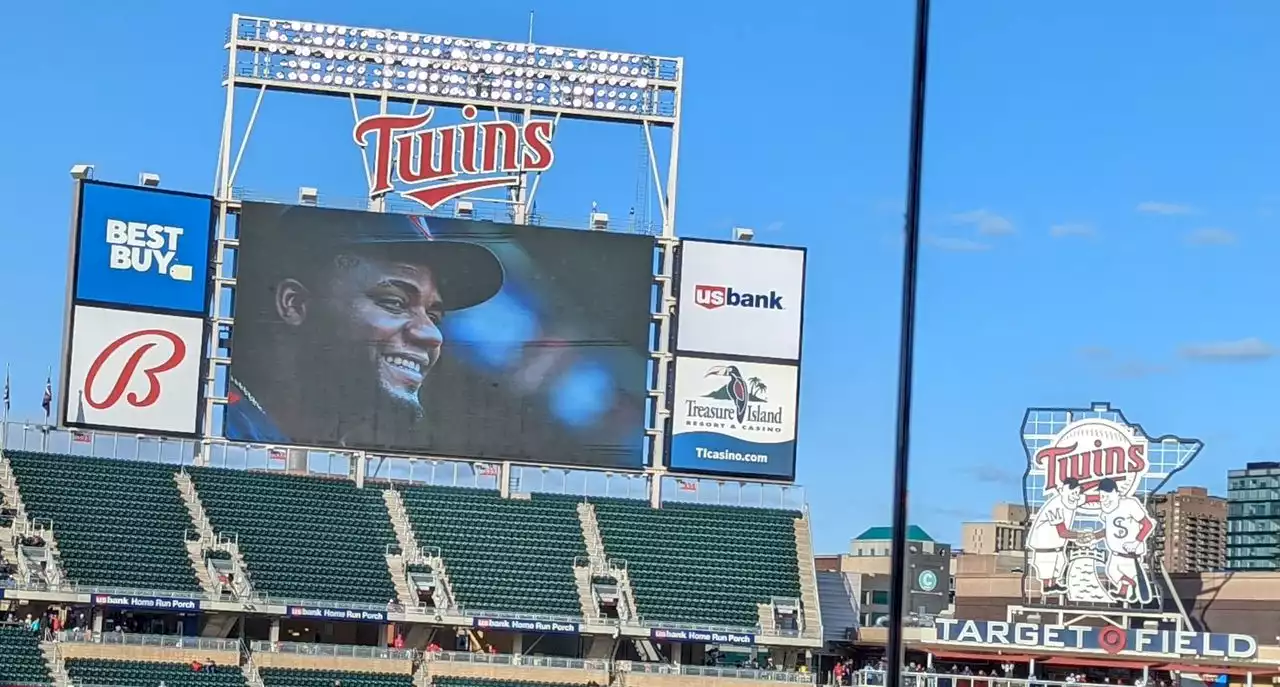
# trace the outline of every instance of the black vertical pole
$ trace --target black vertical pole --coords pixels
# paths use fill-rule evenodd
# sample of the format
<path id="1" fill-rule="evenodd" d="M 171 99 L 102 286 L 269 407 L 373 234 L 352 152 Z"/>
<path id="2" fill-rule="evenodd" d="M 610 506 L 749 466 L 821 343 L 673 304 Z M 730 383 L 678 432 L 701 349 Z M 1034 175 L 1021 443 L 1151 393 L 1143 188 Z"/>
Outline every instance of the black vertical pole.
<path id="1" fill-rule="evenodd" d="M 909 451 L 917 273 L 920 240 L 919 219 L 920 211 L 929 16 L 930 0 L 917 0 L 914 47 L 907 198 L 901 320 L 899 374 L 894 475 L 893 512 L 893 539 L 891 551 L 891 584 L 888 641 L 886 649 L 887 687 L 901 687 L 904 656 L 904 613 L 908 599 L 907 559 Z"/>

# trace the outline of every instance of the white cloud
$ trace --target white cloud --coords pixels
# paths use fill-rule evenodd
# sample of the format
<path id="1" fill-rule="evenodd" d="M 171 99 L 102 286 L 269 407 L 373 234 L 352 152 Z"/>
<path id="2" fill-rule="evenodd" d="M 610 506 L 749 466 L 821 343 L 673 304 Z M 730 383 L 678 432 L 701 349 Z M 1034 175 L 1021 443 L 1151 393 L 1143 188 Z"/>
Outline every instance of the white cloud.
<path id="1" fill-rule="evenodd" d="M 1277 355 L 1277 350 L 1256 336 L 1234 341 L 1226 341 L 1195 344 L 1189 344 L 1182 347 L 1180 352 L 1183 357 L 1193 359 L 1212 362 L 1221 361 L 1227 362 L 1234 361 L 1256 361 L 1268 359 Z"/>
<path id="2" fill-rule="evenodd" d="M 1222 228 L 1211 227 L 1209 228 L 1203 228 L 1192 231 L 1187 237 L 1187 241 L 1194 245 L 1231 245 L 1236 243 L 1237 237 L 1233 232 Z"/>
<path id="3" fill-rule="evenodd" d="M 951 252 L 981 252 L 988 251 L 993 247 L 989 244 L 970 239 L 964 238 L 929 236 L 925 236 L 923 240 L 925 244 L 938 249 Z"/>
<path id="4" fill-rule="evenodd" d="M 1194 213 L 1194 208 L 1188 205 L 1176 203 L 1155 201 L 1146 201 L 1138 204 L 1136 208 L 1137 212 L 1148 214 L 1169 215 L 1184 215 Z"/>
<path id="5" fill-rule="evenodd" d="M 983 209 L 952 215 L 951 219 L 954 223 L 974 226 L 980 235 L 989 236 L 999 236 L 1013 234 L 1016 230 L 1012 222 L 1008 219 L 1000 215 Z"/>
<path id="6" fill-rule="evenodd" d="M 1051 226 L 1049 232 L 1051 236 L 1055 238 L 1078 237 L 1093 237 L 1096 233 L 1095 228 L 1091 225 L 1083 223 L 1064 223 Z"/>

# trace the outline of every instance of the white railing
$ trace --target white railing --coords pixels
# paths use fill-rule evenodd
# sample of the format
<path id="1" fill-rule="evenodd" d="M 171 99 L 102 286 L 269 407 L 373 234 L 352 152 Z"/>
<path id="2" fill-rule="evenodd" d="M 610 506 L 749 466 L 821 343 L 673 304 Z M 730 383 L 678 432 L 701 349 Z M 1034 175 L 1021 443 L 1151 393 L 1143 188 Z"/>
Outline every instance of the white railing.
<path id="1" fill-rule="evenodd" d="M 571 669 L 598 671 L 606 671 L 610 669 L 611 662 L 603 659 L 584 659 L 548 656 L 528 655 L 494 654 L 471 652 L 440 651 L 426 653 L 425 660 L 430 661 L 524 667 Z"/>
<path id="2" fill-rule="evenodd" d="M 662 663 L 630 662 L 619 662 L 619 672 L 628 672 L 661 675 L 674 675 L 706 677 L 744 679 L 795 684 L 816 684 L 817 678 L 814 674 L 795 671 L 749 669 L 709 666 L 677 665 Z"/>
<path id="3" fill-rule="evenodd" d="M 904 687 L 1079 687 L 1078 683 L 1069 683 L 1053 680 L 1012 678 L 995 676 L 984 676 L 931 672 L 907 672 L 902 672 Z M 879 687 L 885 685 L 886 675 L 884 670 L 866 668 L 855 672 L 851 676 L 853 685 L 864 685 L 870 687 Z"/>
<path id="4" fill-rule="evenodd" d="M 361 658 L 395 660 L 414 660 L 415 650 L 358 645 L 323 644 L 292 642 L 252 641 L 251 650 L 256 653 L 271 653 L 348 658 Z"/>
<path id="5" fill-rule="evenodd" d="M 238 650 L 240 640 L 176 635 L 166 635 L 112 632 L 90 633 L 78 630 L 64 630 L 57 633 L 58 642 L 153 647 L 179 649 L 194 649 L 207 651 L 234 652 Z"/>

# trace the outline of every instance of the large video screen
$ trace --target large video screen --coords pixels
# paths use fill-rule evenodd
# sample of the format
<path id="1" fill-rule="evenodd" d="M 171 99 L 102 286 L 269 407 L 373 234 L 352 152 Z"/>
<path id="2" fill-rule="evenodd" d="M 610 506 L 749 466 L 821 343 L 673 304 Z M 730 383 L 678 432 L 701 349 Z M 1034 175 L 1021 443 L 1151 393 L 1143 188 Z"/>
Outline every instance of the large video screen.
<path id="1" fill-rule="evenodd" d="M 230 375 L 224 433 L 228 439 L 260 443 L 337 447 L 492 460 L 509 460 L 616 469 L 642 469 L 655 241 L 647 236 L 543 228 L 451 219 L 245 202 L 241 214 Z"/>

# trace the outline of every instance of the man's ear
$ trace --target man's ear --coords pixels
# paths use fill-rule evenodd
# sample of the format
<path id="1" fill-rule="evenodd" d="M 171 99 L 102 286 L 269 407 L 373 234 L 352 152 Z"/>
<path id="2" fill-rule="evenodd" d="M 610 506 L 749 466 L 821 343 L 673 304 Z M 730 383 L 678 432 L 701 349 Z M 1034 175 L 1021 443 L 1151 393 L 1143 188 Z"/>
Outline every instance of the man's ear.
<path id="1" fill-rule="evenodd" d="M 277 313 L 283 322 L 292 326 L 299 326 L 305 321 L 310 298 L 310 292 L 302 283 L 294 279 L 285 279 L 277 285 L 275 296 L 275 305 Z"/>

